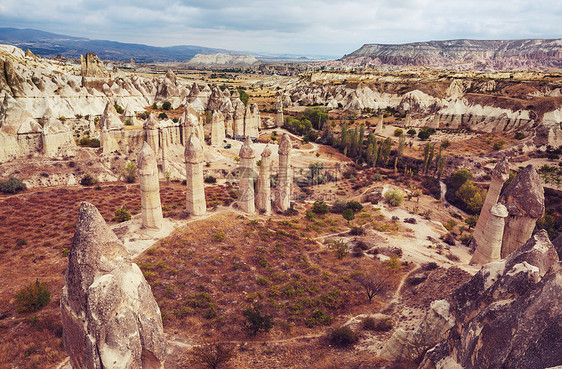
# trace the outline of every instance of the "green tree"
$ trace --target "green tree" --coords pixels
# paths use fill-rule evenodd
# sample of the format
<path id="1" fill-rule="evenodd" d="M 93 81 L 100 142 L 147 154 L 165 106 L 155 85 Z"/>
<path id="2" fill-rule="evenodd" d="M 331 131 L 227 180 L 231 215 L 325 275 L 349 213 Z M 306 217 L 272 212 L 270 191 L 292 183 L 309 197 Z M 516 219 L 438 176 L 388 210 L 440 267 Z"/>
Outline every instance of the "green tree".
<path id="1" fill-rule="evenodd" d="M 169 101 L 165 101 L 162 105 L 162 109 L 165 110 L 170 110 L 172 105 L 171 104 Z"/>
<path id="2" fill-rule="evenodd" d="M 127 183 L 132 183 L 135 181 L 137 173 L 137 167 L 135 163 L 131 161 L 127 161 L 121 170 L 121 175 Z"/>
<path id="3" fill-rule="evenodd" d="M 37 311 L 41 309 L 48 304 L 51 300 L 50 292 L 46 283 L 39 282 L 38 279 L 34 282 L 32 282 L 17 292 L 15 296 L 15 300 L 17 305 L 17 312 L 33 312 Z"/>
<path id="4" fill-rule="evenodd" d="M 253 306 L 243 310 L 242 314 L 246 320 L 245 320 L 244 324 L 244 328 L 250 336 L 256 336 L 260 332 L 268 332 L 274 327 L 274 322 L 272 316 L 266 314 L 262 312 L 262 305 L 256 302 Z"/>
<path id="5" fill-rule="evenodd" d="M 240 99 L 244 104 L 246 106 L 247 106 L 249 99 L 249 95 L 241 88 L 239 88 L 238 91 Z"/>
<path id="6" fill-rule="evenodd" d="M 345 209 L 342 213 L 342 217 L 350 223 L 351 221 L 355 219 L 355 215 L 353 210 L 349 208 L 347 209 Z"/>

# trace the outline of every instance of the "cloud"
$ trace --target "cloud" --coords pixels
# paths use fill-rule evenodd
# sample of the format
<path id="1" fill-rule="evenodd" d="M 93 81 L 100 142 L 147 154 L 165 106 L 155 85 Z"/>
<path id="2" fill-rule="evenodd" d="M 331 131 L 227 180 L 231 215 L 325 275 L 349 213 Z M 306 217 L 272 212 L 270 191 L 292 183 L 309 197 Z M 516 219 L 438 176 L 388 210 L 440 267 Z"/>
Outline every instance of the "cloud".
<path id="1" fill-rule="evenodd" d="M 260 0 L 141 0 L 137 1 L 81 0 L 59 0 L 55 3 L 38 0 L 3 0 L 0 6 L 0 23 L 6 26 L 27 27 L 76 36 L 167 46 L 185 44 L 253 51 L 305 54 L 342 55 L 350 52 L 365 43 L 397 43 L 456 38 L 500 39 L 521 38 L 560 38 L 559 21 L 562 16 L 562 4 L 556 1 L 488 0 L 351 0 L 347 1 L 325 0 L 288 0 L 282 1 Z"/>

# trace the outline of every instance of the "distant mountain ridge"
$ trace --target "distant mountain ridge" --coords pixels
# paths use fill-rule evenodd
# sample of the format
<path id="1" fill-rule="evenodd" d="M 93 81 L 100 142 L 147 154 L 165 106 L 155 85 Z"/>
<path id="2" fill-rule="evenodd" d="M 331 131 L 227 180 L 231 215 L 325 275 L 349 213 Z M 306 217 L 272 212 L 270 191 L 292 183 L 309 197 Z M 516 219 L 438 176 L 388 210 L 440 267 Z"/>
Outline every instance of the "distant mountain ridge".
<path id="1" fill-rule="evenodd" d="M 420 42 L 402 44 L 365 44 L 359 49 L 341 58 L 343 62 L 352 65 L 382 65 L 409 66 L 423 66 L 468 69 L 494 69 L 499 70 L 545 68 L 553 67 L 562 68 L 562 39 L 533 39 L 511 40 L 479 40 L 461 39 L 455 40 Z"/>
<path id="2" fill-rule="evenodd" d="M 0 28 L 0 43 L 10 44 L 21 48 L 25 51 L 28 47 L 35 54 L 45 57 L 53 57 L 59 55 L 71 58 L 79 58 L 83 54 L 90 52 L 96 53 L 100 58 L 121 61 L 129 61 L 131 57 L 138 62 L 158 62 L 187 61 L 197 54 L 221 53 L 226 54 L 241 54 L 241 52 L 199 46 L 187 45 L 164 47 L 156 47 L 146 45 L 103 40 L 92 40 L 87 38 L 67 36 L 33 29 Z"/>

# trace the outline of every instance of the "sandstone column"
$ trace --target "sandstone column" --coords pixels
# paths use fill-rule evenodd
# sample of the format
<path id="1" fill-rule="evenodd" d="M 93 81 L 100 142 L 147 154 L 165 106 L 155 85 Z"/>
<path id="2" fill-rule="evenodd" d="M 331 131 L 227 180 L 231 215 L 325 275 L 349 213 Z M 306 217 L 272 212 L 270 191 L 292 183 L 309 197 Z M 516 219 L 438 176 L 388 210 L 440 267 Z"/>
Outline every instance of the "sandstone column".
<path id="1" fill-rule="evenodd" d="M 70 251 L 66 280 L 60 299 L 61 318 L 63 327 L 63 342 L 73 369 L 163 368 L 166 357 L 166 339 L 164 335 L 160 310 L 139 267 L 131 261 L 129 253 L 115 234 L 108 226 L 94 205 L 83 202 L 80 207 L 75 233 Z"/>
<path id="2" fill-rule="evenodd" d="M 145 140 L 150 146 L 155 154 L 158 152 L 159 146 L 159 137 L 158 132 L 159 124 L 156 118 L 151 114 L 146 121 L 143 126 L 145 133 Z"/>
<path id="3" fill-rule="evenodd" d="M 290 139 L 287 133 L 284 133 L 280 141 L 279 148 L 279 156 L 278 179 L 278 186 L 276 200 L 276 206 L 279 211 L 285 211 L 290 207 L 291 185 L 291 181 L 289 159 L 291 144 Z"/>
<path id="4" fill-rule="evenodd" d="M 488 219 L 483 232 L 483 238 L 484 242 L 479 243 L 472 257 L 470 264 L 484 264 L 495 261 L 499 261 L 501 258 L 501 249 L 505 223 L 505 219 L 508 215 L 508 211 L 504 205 L 498 203 L 490 208 Z"/>
<path id="5" fill-rule="evenodd" d="M 160 142 L 161 140 L 160 147 L 161 151 L 162 167 L 162 172 L 165 177 L 169 165 L 167 151 L 169 146 L 168 143 L 168 129 L 161 129 L 160 132 Z"/>
<path id="6" fill-rule="evenodd" d="M 226 136 L 233 138 L 234 136 L 233 125 L 234 123 L 232 115 L 233 114 L 227 113 L 225 122 L 226 124 Z"/>
<path id="7" fill-rule="evenodd" d="M 384 114 L 382 113 L 380 113 L 379 119 L 375 132 L 375 134 L 382 135 L 383 131 L 384 131 L 384 127 L 383 120 Z"/>
<path id="8" fill-rule="evenodd" d="M 525 243 L 531 236 L 536 224 L 537 219 L 544 215 L 545 208 L 544 195 L 544 190 L 541 183 L 540 177 L 532 165 L 529 165 L 523 169 L 519 173 L 507 187 L 501 196 L 500 202 L 505 205 L 509 212 L 509 216 L 506 221 L 502 245 L 502 258 L 506 257 Z"/>
<path id="9" fill-rule="evenodd" d="M 474 231 L 471 243 L 472 247 L 476 247 L 482 243 L 486 243 L 486 241 L 483 234 L 490 215 L 490 208 L 498 202 L 503 183 L 509 178 L 510 169 L 507 159 L 505 157 L 497 163 L 493 170 L 491 175 L 492 179 L 483 205 L 480 214 L 477 224 Z"/>
<path id="10" fill-rule="evenodd" d="M 233 116 L 234 124 L 234 137 L 235 139 L 239 139 L 244 137 L 244 115 L 245 113 L 244 106 L 241 102 L 235 106 L 235 111 Z"/>
<path id="11" fill-rule="evenodd" d="M 218 146 L 222 145 L 225 138 L 225 122 L 224 117 L 222 113 L 218 111 L 214 111 L 212 115 L 211 136 L 211 146 Z"/>
<path id="12" fill-rule="evenodd" d="M 255 175 L 254 168 L 255 163 L 254 162 L 255 157 L 254 150 L 251 143 L 253 141 L 247 136 L 239 153 L 240 160 L 239 171 L 240 178 L 239 182 L 238 205 L 242 211 L 249 213 L 255 213 L 254 184 L 254 179 Z"/>
<path id="13" fill-rule="evenodd" d="M 276 102 L 276 106 L 275 104 L 277 114 L 276 116 L 275 123 L 276 127 L 282 127 L 284 124 L 283 105 L 282 100 L 280 95 L 279 95 Z"/>
<path id="14" fill-rule="evenodd" d="M 140 184 L 142 215 L 142 224 L 143 228 L 149 228 L 158 229 L 162 228 L 163 218 L 162 211 L 159 188 L 158 171 L 156 159 L 156 155 L 148 143 L 144 142 L 141 150 L 137 159 Z"/>
<path id="15" fill-rule="evenodd" d="M 256 206 L 258 211 L 265 214 L 271 214 L 271 201 L 270 172 L 271 160 L 270 158 L 271 154 L 271 150 L 268 144 L 264 149 L 261 155 L 261 162 L 258 181 L 257 185 Z"/>
<path id="16" fill-rule="evenodd" d="M 203 166 L 203 149 L 199 140 L 196 134 L 192 133 L 188 140 L 185 151 L 186 167 L 186 209 L 189 214 L 197 216 L 205 214 L 206 210 L 206 203 L 204 189 Z"/>

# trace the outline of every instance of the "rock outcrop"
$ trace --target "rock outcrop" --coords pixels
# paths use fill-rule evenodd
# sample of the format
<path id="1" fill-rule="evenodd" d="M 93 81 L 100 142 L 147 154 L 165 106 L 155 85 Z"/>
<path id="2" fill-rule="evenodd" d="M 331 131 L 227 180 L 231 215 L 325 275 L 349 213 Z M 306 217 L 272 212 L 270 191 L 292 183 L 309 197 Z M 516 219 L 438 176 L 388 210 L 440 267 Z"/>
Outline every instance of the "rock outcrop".
<path id="1" fill-rule="evenodd" d="M 185 150 L 186 170 L 186 209 L 188 213 L 197 216 L 205 214 L 206 210 L 206 204 L 204 188 L 203 167 L 203 150 L 200 141 L 195 133 L 192 133 L 189 137 Z"/>
<path id="2" fill-rule="evenodd" d="M 255 171 L 254 169 L 255 165 L 255 155 L 251 139 L 247 136 L 239 152 L 240 161 L 239 168 L 239 180 L 238 205 L 241 210 L 247 213 L 255 213 L 255 195 L 254 191 Z"/>
<path id="3" fill-rule="evenodd" d="M 266 214 L 271 214 L 271 180 L 270 176 L 271 158 L 271 150 L 268 144 L 262 152 L 261 157 L 261 161 L 259 171 L 259 175 L 257 184 L 256 205 L 257 210 L 261 213 Z"/>
<path id="4" fill-rule="evenodd" d="M 105 68 L 102 61 L 98 57 L 95 53 L 87 53 L 85 57 L 82 55 L 80 56 L 81 66 L 81 76 L 85 77 L 104 78 L 109 77 L 109 74 Z"/>
<path id="5" fill-rule="evenodd" d="M 156 159 L 156 154 L 148 143 L 145 141 L 140 152 L 137 160 L 140 185 L 142 221 L 143 228 L 162 229 L 163 218 L 160 195 L 157 160 Z"/>
<path id="6" fill-rule="evenodd" d="M 501 258 L 505 258 L 526 242 L 531 236 L 536 224 L 537 219 L 544 215 L 545 207 L 544 192 L 539 175 L 531 164 L 521 170 L 513 180 L 506 188 L 500 198 L 500 203 L 504 204 L 509 214 L 506 220 L 502 244 Z"/>
<path id="7" fill-rule="evenodd" d="M 139 267 L 131 261 L 127 251 L 114 233 L 107 225 L 94 205 L 83 202 L 80 208 L 76 229 L 70 253 L 66 282 L 61 297 L 61 312 L 63 327 L 63 341 L 74 369 L 158 369 L 163 368 L 166 352 L 166 341 L 164 336 L 160 310 Z"/>
<path id="8" fill-rule="evenodd" d="M 523 245 L 504 260 L 487 264 L 469 281 L 458 289 L 447 299 L 450 304 L 449 314 L 454 318 L 454 326 L 443 335 L 443 340 L 428 351 L 420 368 L 461 367 L 467 369 L 508 368 L 521 369 L 549 368 L 562 364 L 562 305 L 559 300 L 562 293 L 562 267 L 557 253 L 544 230 L 536 234 Z"/>

